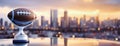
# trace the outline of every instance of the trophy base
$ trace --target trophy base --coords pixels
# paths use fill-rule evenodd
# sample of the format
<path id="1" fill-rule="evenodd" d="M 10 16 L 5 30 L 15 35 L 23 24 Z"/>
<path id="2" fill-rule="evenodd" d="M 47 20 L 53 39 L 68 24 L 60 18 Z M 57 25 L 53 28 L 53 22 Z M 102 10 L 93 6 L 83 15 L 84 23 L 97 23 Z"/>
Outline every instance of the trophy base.
<path id="1" fill-rule="evenodd" d="M 13 40 L 13 43 L 29 43 L 29 41 L 27 40 Z"/>
<path id="2" fill-rule="evenodd" d="M 13 40 L 13 43 L 29 43 L 29 39 L 27 35 L 23 32 L 23 28 L 19 28 L 19 31 L 15 36 Z"/>
<path id="3" fill-rule="evenodd" d="M 13 42 L 14 43 L 29 43 L 29 39 L 27 35 L 25 33 L 21 32 L 20 32 L 14 37 Z"/>
<path id="4" fill-rule="evenodd" d="M 29 43 L 29 39 L 28 39 L 27 35 L 18 35 L 13 39 L 13 43 Z"/>

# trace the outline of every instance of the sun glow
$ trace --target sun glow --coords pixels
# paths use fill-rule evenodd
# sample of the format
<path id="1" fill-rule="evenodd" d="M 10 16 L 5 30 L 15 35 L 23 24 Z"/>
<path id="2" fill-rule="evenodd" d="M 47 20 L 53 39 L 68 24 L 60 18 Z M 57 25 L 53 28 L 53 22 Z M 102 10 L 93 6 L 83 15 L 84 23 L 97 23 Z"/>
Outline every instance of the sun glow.
<path id="1" fill-rule="evenodd" d="M 69 10 L 71 9 L 67 10 L 69 18 L 70 17 L 75 17 L 73 16 L 78 17 L 79 17 L 79 18 L 83 16 L 84 15 L 91 16 L 95 16 L 99 14 L 100 12 L 100 10 L 98 9 L 90 11 L 85 10 L 87 11 L 84 11 L 80 10 L 82 11 L 78 10 Z M 38 19 L 42 16 L 46 16 L 44 17 L 48 19 L 50 18 L 50 11 L 49 10 L 45 12 L 38 11 L 34 11 L 35 14 L 37 15 Z M 60 18 L 64 16 L 64 11 L 66 11 L 62 9 L 58 9 L 58 18 Z"/>
<path id="2" fill-rule="evenodd" d="M 93 2 L 93 0 L 82 0 L 85 2 Z"/>
<path id="3" fill-rule="evenodd" d="M 93 15 L 91 16 L 96 15 L 98 15 L 100 12 L 100 10 L 96 9 L 98 10 L 88 11 L 81 11 L 69 10 L 68 14 L 69 12 L 69 15 L 73 14 L 72 15 L 76 14 L 77 15 L 85 15 L 83 14 L 89 15 Z"/>
<path id="4" fill-rule="evenodd" d="M 84 15 L 85 14 L 86 15 L 95 16 L 99 14 L 100 12 L 98 9 L 96 10 L 89 11 L 85 11 L 73 10 L 67 10 L 68 12 L 68 16 L 72 16 L 71 17 L 75 16 L 80 17 L 80 15 Z M 50 13 L 49 10 L 45 12 L 35 11 L 33 12 L 38 16 L 36 17 L 41 17 L 39 16 L 44 15 L 46 17 L 50 17 Z M 60 10 L 62 9 L 58 10 L 58 18 L 62 17 L 63 15 L 64 17 L 64 11 L 66 10 Z"/>
<path id="5" fill-rule="evenodd" d="M 57 11 L 58 9 L 58 19 L 59 19 L 64 16 L 64 11 L 66 10 L 68 12 L 68 16 L 71 17 L 76 17 L 80 18 L 84 16 L 82 15 L 85 15 L 89 17 L 94 16 L 95 16 L 99 15 L 101 20 L 103 20 L 109 17 L 111 18 L 119 18 L 120 16 L 119 17 L 120 12 L 111 12 L 113 13 L 105 12 L 101 12 L 103 11 L 99 9 L 91 10 L 85 10 L 87 9 L 83 10 L 85 9 L 81 10 L 67 9 L 62 9 L 58 8 Z M 41 16 L 45 16 L 45 17 L 48 21 L 50 18 L 50 10 L 48 10 L 50 9 L 46 10 L 41 11 L 43 10 L 37 10 L 31 9 L 35 14 L 37 17 L 37 19 L 40 19 Z M 4 7 L 0 7 L 0 11 L 1 9 L 0 13 L 1 17 L 0 15 L 1 19 L 2 17 L 6 19 L 4 20 L 8 20 L 6 18 L 8 17 L 5 15 L 9 14 L 7 13 L 14 9 L 15 8 Z M 4 14 L 5 16 L 3 16 Z M 115 16 L 113 16 L 113 15 L 114 15 Z M 112 16 L 112 17 L 111 17 L 111 16 Z"/>

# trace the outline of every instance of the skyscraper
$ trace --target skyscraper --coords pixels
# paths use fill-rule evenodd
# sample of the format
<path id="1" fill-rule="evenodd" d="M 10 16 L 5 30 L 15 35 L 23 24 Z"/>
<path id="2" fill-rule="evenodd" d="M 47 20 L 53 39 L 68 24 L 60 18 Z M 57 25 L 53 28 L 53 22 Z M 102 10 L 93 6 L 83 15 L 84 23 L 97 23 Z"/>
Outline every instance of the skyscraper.
<path id="1" fill-rule="evenodd" d="M 61 26 L 62 28 L 66 28 L 69 27 L 69 18 L 67 14 L 68 14 L 67 11 L 64 11 L 64 17 L 61 18 Z"/>
<path id="2" fill-rule="evenodd" d="M 58 27 L 58 11 L 56 9 L 52 9 L 51 11 L 50 9 L 50 27 L 54 27 L 54 28 Z"/>
<path id="3" fill-rule="evenodd" d="M 41 25 L 43 28 L 44 20 L 44 16 L 41 16 Z"/>
<path id="4" fill-rule="evenodd" d="M 80 26 L 81 30 L 85 31 L 87 28 L 87 26 L 86 15 L 83 15 L 82 19 L 81 17 L 80 20 Z"/>
<path id="5" fill-rule="evenodd" d="M 97 26 L 96 20 L 95 17 L 90 17 L 90 18 L 87 22 L 88 30 L 96 30 Z"/>
<path id="6" fill-rule="evenodd" d="M 86 15 L 84 15 L 80 20 L 80 28 L 85 28 L 86 26 Z"/>
<path id="7" fill-rule="evenodd" d="M 70 23 L 70 28 L 77 28 L 78 26 L 78 20 L 75 16 L 74 18 L 72 18 L 68 21 L 70 22 L 69 25 Z"/>
<path id="8" fill-rule="evenodd" d="M 33 23 L 33 28 L 38 28 L 39 26 L 39 20 L 35 20 Z"/>
<path id="9" fill-rule="evenodd" d="M 97 29 L 100 25 L 99 18 L 99 14 L 97 17 L 96 15 L 96 19 Z"/>
<path id="10" fill-rule="evenodd" d="M 0 18 L 0 29 L 3 29 L 3 18 Z"/>
<path id="11" fill-rule="evenodd" d="M 9 27 L 9 25 L 7 21 L 5 21 L 4 25 L 5 29 L 8 29 Z"/>
<path id="12" fill-rule="evenodd" d="M 68 12 L 66 11 L 64 11 L 64 18 L 67 19 L 68 17 Z"/>
<path id="13" fill-rule="evenodd" d="M 3 18 L 0 18 L 0 27 L 4 26 L 3 25 Z"/>
<path id="14" fill-rule="evenodd" d="M 9 29 L 14 29 L 15 27 L 16 26 L 12 23 L 9 24 Z"/>
<path id="15" fill-rule="evenodd" d="M 41 27 L 45 27 L 48 26 L 48 20 L 45 20 L 44 16 L 41 16 Z"/>

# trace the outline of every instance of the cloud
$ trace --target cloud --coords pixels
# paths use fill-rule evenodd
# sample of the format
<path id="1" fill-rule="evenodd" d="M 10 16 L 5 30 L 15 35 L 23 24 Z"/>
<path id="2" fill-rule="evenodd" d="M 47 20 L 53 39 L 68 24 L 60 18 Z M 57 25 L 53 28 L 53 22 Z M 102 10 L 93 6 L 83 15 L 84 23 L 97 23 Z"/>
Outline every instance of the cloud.
<path id="1" fill-rule="evenodd" d="M 4 7 L 5 6 L 13 8 L 19 7 L 23 7 L 33 9 L 35 9 L 44 10 L 42 11 L 47 10 L 53 8 L 54 8 L 57 9 L 55 8 L 59 9 L 60 8 L 65 9 L 80 10 L 82 11 L 87 10 L 89 11 L 98 9 L 102 12 L 119 12 L 120 10 L 120 0 L 0 0 L 0 7 Z"/>
<path id="2" fill-rule="evenodd" d="M 74 3 L 74 7 L 70 7 L 70 8 L 78 10 L 94 10 L 98 9 L 102 12 L 116 12 L 120 11 L 120 0 L 92 0 L 94 1 L 87 3 L 89 2 L 83 2 L 78 0 L 78 2 L 77 0 L 75 5 Z"/>
<path id="3" fill-rule="evenodd" d="M 27 8 L 34 10 L 35 13 L 36 11 L 36 14 L 41 15 L 48 15 L 49 17 L 49 10 L 52 9 L 58 9 L 60 13 L 60 17 L 61 16 L 63 15 L 63 11 L 66 10 L 68 10 L 68 13 L 72 13 L 69 15 L 73 15 L 80 16 L 81 13 L 78 12 L 82 12 L 87 13 L 87 12 L 91 13 L 93 11 L 99 10 L 100 12 L 101 13 L 105 15 L 119 15 L 120 13 L 120 0 L 0 0 L 0 10 L 3 10 L 4 12 L 0 12 L 1 15 L 0 15 L 0 17 L 3 17 L 4 19 L 4 16 L 1 16 L 2 15 L 7 15 L 7 12 L 11 11 L 12 9 L 20 7 Z M 4 10 L 4 9 L 8 9 L 5 11 Z M 62 10 L 62 11 L 59 10 L 63 9 Z"/>

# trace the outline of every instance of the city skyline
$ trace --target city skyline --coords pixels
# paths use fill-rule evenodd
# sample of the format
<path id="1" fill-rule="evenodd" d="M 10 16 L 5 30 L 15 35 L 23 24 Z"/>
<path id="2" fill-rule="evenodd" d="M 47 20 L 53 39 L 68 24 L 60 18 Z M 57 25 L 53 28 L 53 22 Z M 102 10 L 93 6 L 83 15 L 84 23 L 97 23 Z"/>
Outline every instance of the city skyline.
<path id="1" fill-rule="evenodd" d="M 0 46 L 15 46 L 19 45 L 26 46 L 40 46 L 38 45 L 45 46 L 114 46 L 120 46 L 120 7 L 120 0 L 0 0 L 0 42 Z"/>
<path id="2" fill-rule="evenodd" d="M 67 11 L 64 11 L 64 16 L 62 17 L 61 18 L 60 22 L 58 23 L 57 17 L 54 16 L 57 16 L 57 10 L 53 9 L 52 11 L 51 9 L 51 14 L 52 12 L 50 20 L 44 20 L 46 19 L 45 16 L 41 16 L 41 20 L 36 20 L 27 28 L 35 28 L 35 29 L 39 28 L 43 28 L 47 27 L 56 28 L 60 27 L 61 28 L 100 28 L 113 27 L 113 28 L 118 26 L 119 28 L 120 26 L 119 25 L 120 19 L 111 19 L 109 18 L 103 21 L 101 21 L 99 20 L 99 16 L 94 17 L 90 17 L 87 21 L 86 19 L 87 19 L 85 14 L 82 18 L 81 17 L 79 21 L 77 17 L 71 17 L 67 16 Z M 1 27 L 0 28 L 3 29 L 7 29 L 9 26 L 11 29 L 15 29 L 13 28 L 17 26 L 12 23 L 9 23 L 9 21 L 7 21 L 2 18 L 0 18 L 0 25 Z"/>
<path id="3" fill-rule="evenodd" d="M 50 14 L 49 10 L 53 9 L 57 9 L 58 11 L 58 17 L 59 17 L 58 19 L 64 15 L 64 13 L 63 13 L 65 10 L 68 11 L 68 16 L 76 17 L 81 18 L 84 14 L 88 16 L 95 16 L 99 15 L 101 21 L 102 20 L 109 18 L 107 17 L 114 18 L 119 18 L 120 16 L 120 7 L 119 9 L 120 5 L 119 6 L 120 2 L 119 4 L 120 1 L 118 0 L 28 0 L 30 1 L 26 0 L 15 0 L 11 1 L 1 0 L 0 3 L 0 11 L 1 9 L 0 13 L 0 17 L 6 19 L 4 20 L 8 20 L 6 17 L 8 13 L 9 12 L 14 9 L 19 8 L 27 8 L 32 10 L 38 17 L 39 18 L 41 17 L 39 16 L 44 16 L 49 19 L 50 18 Z"/>

